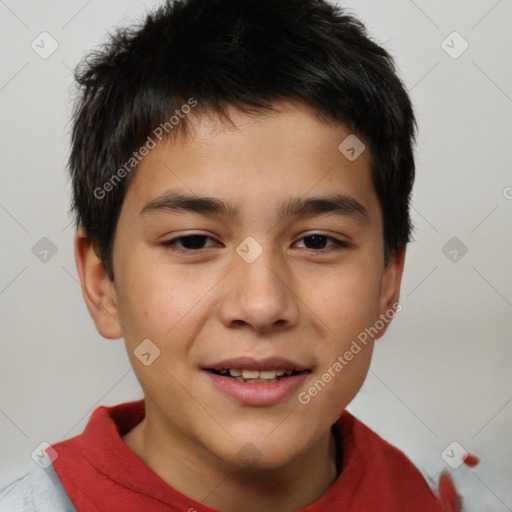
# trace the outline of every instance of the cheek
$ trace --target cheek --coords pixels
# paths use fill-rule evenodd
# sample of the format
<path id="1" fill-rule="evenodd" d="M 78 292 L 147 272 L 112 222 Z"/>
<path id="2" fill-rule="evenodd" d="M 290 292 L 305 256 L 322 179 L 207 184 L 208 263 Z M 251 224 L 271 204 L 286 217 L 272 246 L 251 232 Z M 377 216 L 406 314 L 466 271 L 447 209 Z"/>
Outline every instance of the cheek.
<path id="1" fill-rule="evenodd" d="M 325 414 L 335 417 L 348 404 L 364 382 L 371 359 L 373 347 L 373 339 L 367 333 L 379 317 L 380 279 L 375 265 L 353 266 L 345 273 L 339 271 L 324 282 L 323 293 L 316 292 L 319 299 L 318 308 L 322 320 L 329 326 L 330 335 L 322 343 L 320 363 L 317 376 L 320 380 L 315 387 L 323 389 L 317 403 L 317 407 L 326 407 Z M 339 408 L 329 409 L 330 404 L 337 404 Z"/>
<path id="2" fill-rule="evenodd" d="M 125 284 L 119 294 L 119 311 L 123 322 L 131 336 L 133 333 L 162 340 L 172 336 L 172 331 L 178 327 L 180 320 L 200 306 L 201 299 L 208 292 L 208 287 L 204 280 L 198 282 L 182 268 L 178 273 L 174 269 L 152 264 L 139 264 L 135 262 L 129 267 L 138 270 L 120 276 L 120 282 Z"/>
<path id="3" fill-rule="evenodd" d="M 337 342 L 340 350 L 363 330 L 373 324 L 378 317 L 380 301 L 381 279 L 374 267 L 361 265 L 360 267 L 352 267 L 346 270 L 340 269 L 334 274 L 326 278 L 323 286 L 318 288 L 315 292 L 316 301 L 320 317 L 325 320 Z"/>
<path id="4" fill-rule="evenodd" d="M 139 271 L 120 275 L 119 281 L 123 284 L 118 296 L 118 305 L 120 320 L 125 330 L 125 341 L 129 357 L 137 378 L 145 393 L 154 398 L 162 395 L 166 402 L 172 401 L 174 407 L 179 409 L 183 391 L 178 382 L 185 382 L 186 376 L 184 370 L 187 366 L 188 354 L 200 323 L 193 320 L 202 309 L 201 298 L 206 294 L 205 283 L 197 282 L 182 272 L 179 276 L 158 265 L 138 265 L 135 261 L 131 266 Z M 157 358 L 147 366 L 141 363 L 137 356 L 137 350 L 142 341 L 150 339 L 159 351 Z"/>
<path id="5" fill-rule="evenodd" d="M 204 318 L 211 306 L 208 294 L 217 282 L 214 278 L 209 278 L 203 274 L 199 279 L 197 271 L 181 267 L 177 273 L 176 268 L 157 264 L 138 266 L 134 263 L 132 267 L 140 270 L 129 275 L 120 275 L 120 282 L 124 283 L 119 302 L 120 320 L 126 331 L 125 341 L 128 352 L 140 383 L 148 393 L 160 393 L 162 389 L 173 389 L 178 397 L 182 391 L 169 374 L 175 376 L 179 382 L 185 382 L 188 377 L 187 372 L 189 365 L 190 353 L 204 323 Z M 141 367 L 140 362 L 135 359 L 134 351 L 145 338 L 151 340 L 160 350 L 158 358 L 151 366 Z"/>

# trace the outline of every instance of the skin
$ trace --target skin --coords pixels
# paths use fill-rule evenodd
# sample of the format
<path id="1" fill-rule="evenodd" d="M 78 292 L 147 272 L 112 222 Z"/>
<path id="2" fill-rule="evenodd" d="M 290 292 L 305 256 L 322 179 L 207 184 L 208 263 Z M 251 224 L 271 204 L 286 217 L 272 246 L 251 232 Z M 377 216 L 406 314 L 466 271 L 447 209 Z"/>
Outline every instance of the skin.
<path id="1" fill-rule="evenodd" d="M 296 393 L 274 406 L 248 406 L 235 402 L 213 386 L 202 368 L 207 364 L 245 355 L 256 357 L 279 356 L 293 359 L 312 370 L 300 392 L 308 389 L 346 351 L 361 332 L 372 325 L 398 301 L 405 251 L 396 252 L 384 266 L 382 213 L 371 179 L 369 150 L 351 163 L 337 148 L 350 132 L 346 127 L 327 124 L 301 103 L 281 102 L 277 113 L 249 116 L 233 109 L 229 112 L 233 125 L 211 115 L 189 116 L 190 135 L 155 147 L 143 161 L 128 188 L 116 230 L 113 249 L 114 282 L 110 281 L 83 230 L 77 232 L 75 240 L 76 261 L 85 300 L 100 335 L 112 339 L 124 337 L 131 363 L 144 392 L 147 417 L 122 439 L 159 476 L 178 491 L 203 504 L 225 512 L 244 511 L 294 511 L 316 501 L 336 479 L 335 447 L 330 428 L 359 390 L 369 369 L 373 345 L 371 341 L 306 405 L 300 404 Z M 276 224 L 276 205 L 288 197 L 330 196 L 334 191 L 352 197 L 365 207 L 368 216 L 323 214 L 312 218 L 285 218 Z M 145 205 L 168 191 L 226 199 L 238 204 L 238 216 L 234 218 L 164 211 L 140 214 Z M 198 252 L 176 252 L 161 242 L 193 234 L 209 235 Z M 235 252 L 236 247 L 249 235 L 260 244 L 264 252 L 250 265 Z M 162 351 L 150 366 L 142 365 L 133 352 L 143 339 L 150 339 Z M 262 456 L 255 465 L 244 464 L 236 454 L 248 441 L 255 445 Z M 323 251 L 305 238 L 315 232 L 347 242 L 349 247 L 338 247 L 326 238 Z M 387 322 L 376 338 L 385 332 Z"/>

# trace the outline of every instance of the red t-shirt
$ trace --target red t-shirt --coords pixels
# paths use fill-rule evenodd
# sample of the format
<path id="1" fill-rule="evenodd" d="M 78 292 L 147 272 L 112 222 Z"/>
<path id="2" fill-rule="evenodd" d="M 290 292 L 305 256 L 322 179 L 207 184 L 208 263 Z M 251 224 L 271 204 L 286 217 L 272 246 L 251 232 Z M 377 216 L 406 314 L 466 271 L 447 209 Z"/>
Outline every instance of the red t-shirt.
<path id="1" fill-rule="evenodd" d="M 163 512 L 216 512 L 210 508 L 185 496 L 167 484 L 127 447 L 120 437 L 125 434 L 143 419 L 145 412 L 143 400 L 110 407 L 99 407 L 93 412 L 83 433 L 75 437 L 52 445 L 58 454 L 53 466 L 66 492 L 79 512 L 125 512 L 140 511 Z M 441 504 L 433 494 L 421 475 L 403 453 L 382 439 L 345 410 L 337 421 L 341 438 L 340 455 L 341 474 L 325 494 L 312 504 L 299 510 L 305 512 L 442 512 Z"/>

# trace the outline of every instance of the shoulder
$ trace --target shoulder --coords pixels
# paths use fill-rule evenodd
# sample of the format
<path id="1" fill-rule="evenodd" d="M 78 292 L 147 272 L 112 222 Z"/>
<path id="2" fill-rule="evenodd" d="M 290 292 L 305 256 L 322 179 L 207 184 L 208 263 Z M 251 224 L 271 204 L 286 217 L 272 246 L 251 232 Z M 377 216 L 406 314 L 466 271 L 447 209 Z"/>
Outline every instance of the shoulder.
<path id="1" fill-rule="evenodd" d="M 6 483 L 4 481 L 0 482 L 0 512 L 77 512 L 63 488 L 58 477 L 51 464 L 45 469 L 33 464 L 27 468 L 20 468 L 20 476 Z"/>

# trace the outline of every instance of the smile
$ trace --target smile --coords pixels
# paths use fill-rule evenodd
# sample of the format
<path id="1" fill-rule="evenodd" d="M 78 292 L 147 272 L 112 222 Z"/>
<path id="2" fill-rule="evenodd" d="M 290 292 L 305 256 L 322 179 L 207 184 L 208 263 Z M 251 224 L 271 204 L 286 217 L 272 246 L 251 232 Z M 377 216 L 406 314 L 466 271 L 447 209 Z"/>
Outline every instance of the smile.
<path id="1" fill-rule="evenodd" d="M 203 373 L 208 379 L 208 384 L 217 392 L 238 404 L 250 406 L 270 406 L 282 403 L 297 395 L 305 384 L 306 379 L 311 375 L 311 370 L 307 369 L 286 367 L 281 361 L 280 365 L 275 364 L 273 368 L 268 368 L 263 364 L 258 364 L 259 369 L 250 368 L 240 365 L 240 367 L 231 367 L 203 368 Z"/>
<path id="2" fill-rule="evenodd" d="M 280 380 L 300 373 L 294 370 L 278 369 L 259 370 L 245 369 L 228 369 L 216 370 L 210 369 L 209 371 L 221 376 L 230 377 L 241 383 L 270 383 L 279 382 Z"/>

